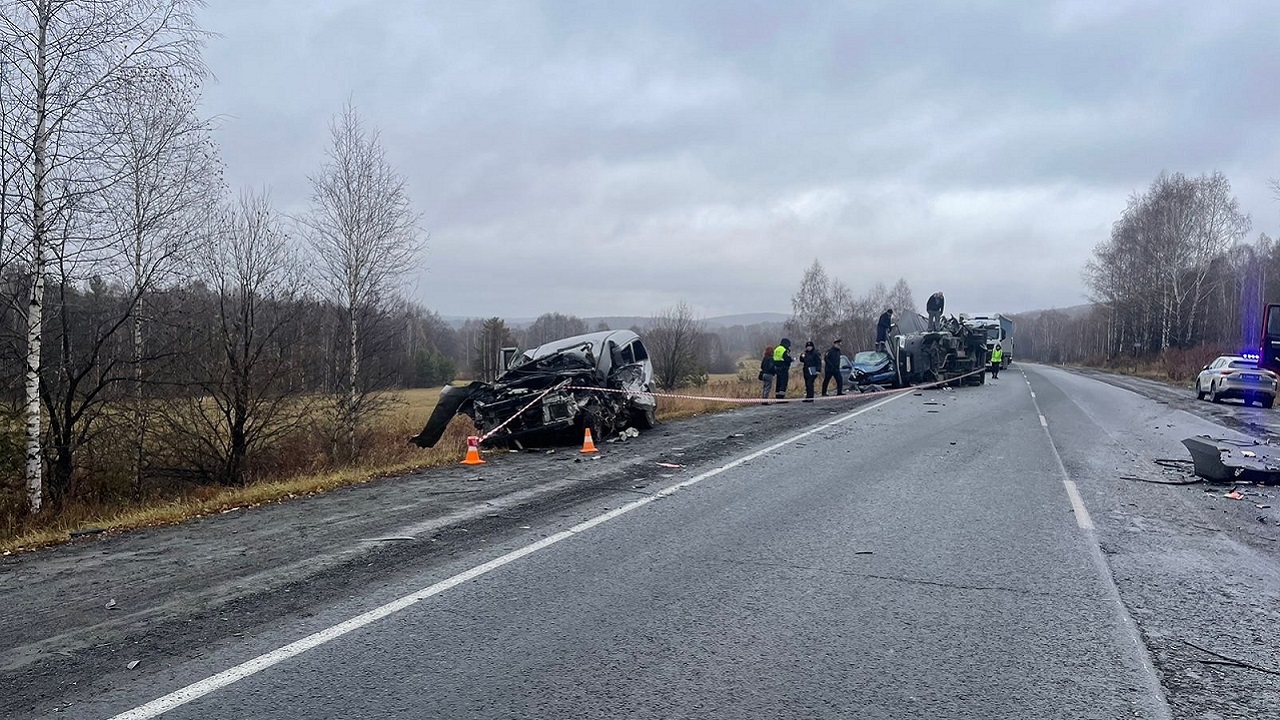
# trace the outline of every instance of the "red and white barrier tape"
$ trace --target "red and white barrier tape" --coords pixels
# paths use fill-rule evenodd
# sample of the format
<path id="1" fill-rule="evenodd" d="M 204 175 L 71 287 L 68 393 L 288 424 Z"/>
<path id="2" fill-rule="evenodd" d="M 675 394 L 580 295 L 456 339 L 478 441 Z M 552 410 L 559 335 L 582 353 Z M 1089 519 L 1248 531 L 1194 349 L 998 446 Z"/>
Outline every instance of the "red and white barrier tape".
<path id="1" fill-rule="evenodd" d="M 679 399 L 747 404 L 770 404 L 804 402 L 807 398 L 742 398 L 718 396 L 704 396 L 657 392 L 638 392 L 633 390 L 569 385 L 562 388 L 568 390 L 590 390 L 600 392 Z M 889 395 L 906 391 L 924 389 L 945 385 L 980 373 L 984 373 L 988 370 L 984 368 L 945 380 L 900 388 L 868 392 L 846 393 L 842 396 L 819 396 L 811 400 L 834 401 L 840 398 L 862 398 Z"/>
<path id="2" fill-rule="evenodd" d="M 842 396 L 823 396 L 810 399 L 802 398 L 741 398 L 717 396 L 708 396 L 655 392 L 638 392 L 629 390 L 589 386 L 555 385 L 544 390 L 509 418 L 479 438 L 482 443 L 498 433 L 518 417 L 551 392 L 558 390 L 587 390 L 599 392 L 678 399 L 745 404 L 771 404 L 803 402 L 807 400 L 816 401 L 837 401 L 842 398 L 866 398 L 900 393 L 939 386 L 963 379 L 979 373 L 984 373 L 988 370 L 985 368 L 945 380 L 901 388 L 869 392 L 847 393 Z"/>
<path id="3" fill-rule="evenodd" d="M 552 385 L 536 396 L 527 404 L 502 423 L 480 437 L 479 440 L 481 443 L 500 431 L 540 400 L 553 391 L 560 389 L 569 389 L 569 387 L 562 385 Z"/>

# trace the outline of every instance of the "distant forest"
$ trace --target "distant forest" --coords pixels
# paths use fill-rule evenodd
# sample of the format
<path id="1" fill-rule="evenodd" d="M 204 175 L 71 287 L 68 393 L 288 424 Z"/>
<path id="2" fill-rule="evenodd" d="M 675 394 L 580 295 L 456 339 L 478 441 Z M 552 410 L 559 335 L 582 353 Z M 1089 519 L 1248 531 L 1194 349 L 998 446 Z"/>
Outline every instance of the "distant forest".
<path id="1" fill-rule="evenodd" d="M 1250 242 L 1251 219 L 1241 211 L 1227 178 L 1221 173 L 1191 177 L 1180 174 L 1161 174 L 1146 190 L 1131 196 L 1122 215 L 1113 224 L 1110 236 L 1099 243 L 1082 274 L 1093 307 L 1017 315 L 1017 352 L 1020 357 L 1054 363 L 1088 363 L 1099 364 L 1187 357 L 1185 364 L 1196 365 L 1200 359 L 1220 353 L 1256 350 L 1260 335 L 1261 311 L 1265 303 L 1280 301 L 1280 246 L 1263 232 Z"/>

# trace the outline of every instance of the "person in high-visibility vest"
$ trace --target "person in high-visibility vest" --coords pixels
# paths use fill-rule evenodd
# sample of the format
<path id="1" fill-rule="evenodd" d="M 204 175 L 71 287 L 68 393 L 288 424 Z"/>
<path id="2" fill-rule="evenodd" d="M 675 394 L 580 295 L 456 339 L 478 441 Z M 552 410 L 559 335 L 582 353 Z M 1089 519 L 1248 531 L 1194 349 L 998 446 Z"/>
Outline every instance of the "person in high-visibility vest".
<path id="1" fill-rule="evenodd" d="M 992 378 L 996 379 L 1001 368 L 1003 356 L 1002 344 L 996 343 L 990 357 L 990 369 Z"/>
<path id="2" fill-rule="evenodd" d="M 784 337 L 774 351 L 773 359 L 775 375 L 775 399 L 783 399 L 786 395 L 790 367 L 793 361 L 793 357 L 790 353 L 791 341 Z"/>

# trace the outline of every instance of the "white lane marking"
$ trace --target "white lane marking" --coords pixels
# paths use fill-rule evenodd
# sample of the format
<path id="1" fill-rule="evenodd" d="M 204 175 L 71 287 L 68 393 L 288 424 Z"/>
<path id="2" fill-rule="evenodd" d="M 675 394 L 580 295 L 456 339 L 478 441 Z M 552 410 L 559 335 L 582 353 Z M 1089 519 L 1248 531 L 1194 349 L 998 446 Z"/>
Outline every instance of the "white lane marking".
<path id="1" fill-rule="evenodd" d="M 1032 399 L 1036 398 L 1036 395 L 1034 391 L 1032 391 L 1031 394 Z M 1029 382 L 1028 385 L 1029 386 L 1030 386 Z"/>
<path id="2" fill-rule="evenodd" d="M 1080 528 L 1086 530 L 1093 530 L 1094 526 L 1090 516 L 1079 493 L 1078 488 L 1074 481 L 1064 478 L 1063 482 L 1074 511 L 1076 516 L 1077 523 Z"/>
<path id="3" fill-rule="evenodd" d="M 852 412 L 679 483 L 578 524 L 566 530 L 506 554 L 388 603 L 175 691 L 128 711 L 113 716 L 110 720 L 148 720 L 206 695 L 411 606 L 419 602 L 588 530 L 596 526 L 721 473 L 852 419 L 904 396 L 904 392 Z"/>
<path id="4" fill-rule="evenodd" d="M 1047 420 L 1041 413 L 1039 416 L 1039 420 L 1041 425 L 1046 428 L 1048 427 Z"/>
<path id="5" fill-rule="evenodd" d="M 1096 534 L 1095 528 L 1075 482 L 1071 479 L 1047 425 L 1044 430 L 1059 469 L 1060 474 L 1075 515 L 1078 527 L 1083 530 L 1095 568 L 1105 584 L 1118 622 L 1128 635 L 1130 643 L 1127 649 L 1144 670 L 1144 678 L 1147 683 L 1146 692 L 1152 700 L 1154 716 L 1159 720 L 1171 720 L 1172 715 L 1164 689 L 1153 665 L 1150 654 L 1136 622 L 1122 599 L 1109 565 L 1103 553 Z M 1033 397 L 1033 402 L 1039 414 L 1038 401 Z"/>

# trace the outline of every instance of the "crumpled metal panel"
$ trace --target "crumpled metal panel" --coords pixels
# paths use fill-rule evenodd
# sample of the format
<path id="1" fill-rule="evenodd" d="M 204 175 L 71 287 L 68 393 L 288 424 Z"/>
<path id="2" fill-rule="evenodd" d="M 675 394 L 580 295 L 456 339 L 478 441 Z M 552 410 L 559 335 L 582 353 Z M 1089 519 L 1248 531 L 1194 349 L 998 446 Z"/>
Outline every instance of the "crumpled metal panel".
<path id="1" fill-rule="evenodd" d="M 1208 480 L 1219 481 L 1243 480 L 1266 484 L 1280 484 L 1280 446 L 1255 440 L 1236 440 L 1203 435 L 1183 439 L 1183 443 L 1191 453 L 1196 475 Z"/>

